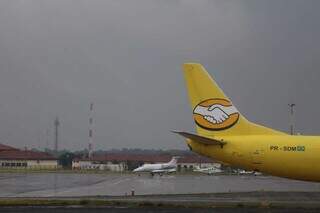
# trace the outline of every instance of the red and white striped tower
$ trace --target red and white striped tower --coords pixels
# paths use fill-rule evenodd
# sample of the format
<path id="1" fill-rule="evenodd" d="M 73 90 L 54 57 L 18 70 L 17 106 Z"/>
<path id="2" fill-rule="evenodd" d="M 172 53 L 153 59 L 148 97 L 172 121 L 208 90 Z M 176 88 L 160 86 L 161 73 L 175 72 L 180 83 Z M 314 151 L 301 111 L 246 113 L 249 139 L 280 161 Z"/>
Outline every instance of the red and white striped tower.
<path id="1" fill-rule="evenodd" d="M 88 150 L 88 154 L 89 160 L 92 156 L 93 148 L 93 104 L 91 101 L 90 106 L 89 121 L 89 139 Z"/>

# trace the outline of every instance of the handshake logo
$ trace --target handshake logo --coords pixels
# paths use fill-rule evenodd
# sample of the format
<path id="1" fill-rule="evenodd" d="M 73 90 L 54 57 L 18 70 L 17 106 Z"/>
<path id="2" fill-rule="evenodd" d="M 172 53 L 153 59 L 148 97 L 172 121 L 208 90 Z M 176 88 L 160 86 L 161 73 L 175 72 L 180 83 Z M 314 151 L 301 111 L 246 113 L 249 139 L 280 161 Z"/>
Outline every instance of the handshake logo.
<path id="1" fill-rule="evenodd" d="M 206 129 L 213 130 L 221 130 L 229 128 L 235 124 L 238 120 L 240 115 L 236 108 L 232 105 L 230 101 L 223 99 L 210 99 L 203 101 L 196 106 L 193 112 L 196 124 Z"/>

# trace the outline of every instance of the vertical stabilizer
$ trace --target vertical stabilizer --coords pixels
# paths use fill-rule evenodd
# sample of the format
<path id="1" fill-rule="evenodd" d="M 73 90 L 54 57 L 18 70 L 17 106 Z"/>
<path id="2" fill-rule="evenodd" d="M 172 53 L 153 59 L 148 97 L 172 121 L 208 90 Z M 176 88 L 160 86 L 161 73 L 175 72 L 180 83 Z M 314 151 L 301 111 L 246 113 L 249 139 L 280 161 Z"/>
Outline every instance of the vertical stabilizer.
<path id="1" fill-rule="evenodd" d="M 199 135 L 207 136 L 232 135 L 240 135 L 283 134 L 284 133 L 262 126 L 253 123 L 247 120 L 237 109 L 230 100 L 224 93 L 201 64 L 193 63 L 187 63 L 183 65 L 184 75 L 188 92 L 189 98 L 193 112 L 193 118 L 196 124 L 196 128 Z"/>
<path id="2" fill-rule="evenodd" d="M 172 165 L 176 165 L 178 160 L 180 157 L 176 156 L 172 157 L 172 158 L 168 164 Z"/>

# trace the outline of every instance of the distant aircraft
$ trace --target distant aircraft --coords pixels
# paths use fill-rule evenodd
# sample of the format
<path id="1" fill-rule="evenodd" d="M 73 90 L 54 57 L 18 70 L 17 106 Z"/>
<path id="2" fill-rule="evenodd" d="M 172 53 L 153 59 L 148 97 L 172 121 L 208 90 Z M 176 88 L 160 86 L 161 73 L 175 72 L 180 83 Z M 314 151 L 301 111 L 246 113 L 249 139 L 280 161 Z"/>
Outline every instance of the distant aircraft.
<path id="1" fill-rule="evenodd" d="M 247 170 L 251 170 L 273 175 L 295 179 L 313 181 L 320 181 L 320 136 L 303 136 L 291 135 L 262 126 L 248 121 L 238 110 L 210 76 L 202 65 L 195 63 L 188 63 L 183 65 L 184 74 L 190 100 L 193 111 L 193 118 L 196 125 L 197 134 L 185 132 L 175 132 L 187 138 L 186 142 L 189 148 L 195 152 L 200 154 L 237 167 L 241 167 Z M 274 100 L 265 100 L 264 108 L 269 110 L 268 103 Z M 251 103 L 254 104 L 254 98 Z M 269 85 L 272 86 L 272 81 Z"/>
<path id="2" fill-rule="evenodd" d="M 178 156 L 174 156 L 176 157 L 172 157 L 171 161 L 167 163 L 149 164 L 145 164 L 133 170 L 133 172 L 149 172 L 152 176 L 155 174 L 163 175 L 161 174 L 167 173 L 165 174 L 176 172 Z"/>
<path id="3" fill-rule="evenodd" d="M 220 173 L 223 171 L 219 168 L 215 167 L 211 167 L 203 168 L 198 167 L 196 168 L 192 171 L 197 172 L 198 172 L 206 174 L 211 175 L 219 173 Z"/>
<path id="4" fill-rule="evenodd" d="M 241 175 L 253 174 L 256 172 L 252 171 L 248 171 L 240 169 L 240 170 L 237 171 L 237 173 Z"/>
<path id="5" fill-rule="evenodd" d="M 241 169 L 234 171 L 240 175 L 250 175 L 259 176 L 263 174 L 261 172 L 253 171 L 248 171 Z"/>

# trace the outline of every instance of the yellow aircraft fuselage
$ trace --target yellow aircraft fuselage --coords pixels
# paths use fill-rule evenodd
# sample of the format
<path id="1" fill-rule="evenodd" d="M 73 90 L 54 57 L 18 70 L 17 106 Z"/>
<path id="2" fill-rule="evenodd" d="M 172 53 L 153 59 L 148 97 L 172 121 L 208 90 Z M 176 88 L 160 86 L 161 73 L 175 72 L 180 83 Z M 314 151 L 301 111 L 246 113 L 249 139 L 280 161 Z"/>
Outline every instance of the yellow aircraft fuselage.
<path id="1" fill-rule="evenodd" d="M 295 179 L 320 182 L 320 137 L 316 136 L 305 136 L 291 135 L 251 122 L 245 118 L 221 89 L 201 64 L 193 63 L 188 63 L 183 65 L 183 70 L 190 102 L 193 112 L 193 118 L 196 125 L 197 135 L 191 133 L 181 132 L 176 132 L 187 138 L 187 143 L 192 150 L 200 154 L 231 165 L 241 167 L 248 170 L 254 170 L 273 175 Z M 265 109 L 269 109 L 266 102 Z"/>
<path id="2" fill-rule="evenodd" d="M 320 137 L 312 136 L 285 136 L 251 135 L 249 136 L 232 136 L 224 137 L 223 140 L 228 143 L 222 147 L 216 146 L 206 145 L 189 140 L 188 143 L 192 148 L 192 150 L 198 153 L 223 162 L 249 170 L 260 171 L 268 174 L 290 178 L 311 181 L 320 181 Z"/>

